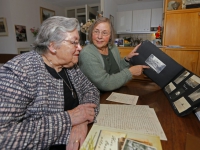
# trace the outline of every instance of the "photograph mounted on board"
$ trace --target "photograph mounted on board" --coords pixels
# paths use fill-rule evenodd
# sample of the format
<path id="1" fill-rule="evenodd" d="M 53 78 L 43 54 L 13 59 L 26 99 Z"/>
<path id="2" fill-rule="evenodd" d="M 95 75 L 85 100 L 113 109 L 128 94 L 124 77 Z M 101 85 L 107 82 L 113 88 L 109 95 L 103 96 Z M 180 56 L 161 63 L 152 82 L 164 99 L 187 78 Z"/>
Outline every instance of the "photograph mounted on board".
<path id="1" fill-rule="evenodd" d="M 40 8 L 40 15 L 41 23 L 45 20 L 50 17 L 55 16 L 55 11 L 41 7 Z"/>
<path id="2" fill-rule="evenodd" d="M 26 42 L 27 40 L 26 27 L 26 26 L 19 25 L 15 25 L 16 40 L 18 42 Z"/>
<path id="3" fill-rule="evenodd" d="M 8 31 L 7 27 L 6 20 L 5 18 L 0 18 L 0 36 L 7 36 L 8 35 Z"/>

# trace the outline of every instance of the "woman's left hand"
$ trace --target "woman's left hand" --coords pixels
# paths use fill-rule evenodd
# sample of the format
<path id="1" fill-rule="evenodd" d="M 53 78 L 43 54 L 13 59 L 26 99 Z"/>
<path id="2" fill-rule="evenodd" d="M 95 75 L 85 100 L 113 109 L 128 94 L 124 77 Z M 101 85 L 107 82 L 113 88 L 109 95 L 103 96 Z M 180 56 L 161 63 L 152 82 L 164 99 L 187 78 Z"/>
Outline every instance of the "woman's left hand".
<path id="1" fill-rule="evenodd" d="M 80 148 L 84 141 L 86 137 L 88 129 L 88 123 L 87 121 L 78 125 L 73 126 L 71 132 L 70 131 L 70 136 L 68 144 L 66 146 L 66 150 L 76 150 L 80 149 Z"/>
<path id="2" fill-rule="evenodd" d="M 127 55 L 125 59 L 128 61 L 130 61 L 130 59 L 134 56 L 139 55 L 139 53 L 136 53 L 136 52 L 138 48 L 141 44 L 138 45 Z"/>

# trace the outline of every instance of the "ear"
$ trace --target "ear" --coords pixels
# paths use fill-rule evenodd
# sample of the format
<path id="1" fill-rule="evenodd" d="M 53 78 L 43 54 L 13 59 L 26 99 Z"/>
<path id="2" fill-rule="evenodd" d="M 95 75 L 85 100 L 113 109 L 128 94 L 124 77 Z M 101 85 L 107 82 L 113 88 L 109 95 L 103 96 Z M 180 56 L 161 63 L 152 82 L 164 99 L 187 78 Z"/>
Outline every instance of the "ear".
<path id="1" fill-rule="evenodd" d="M 54 44 L 55 43 L 51 42 L 48 48 L 49 48 L 50 52 L 52 53 L 56 53 L 56 49 L 54 48 Z"/>

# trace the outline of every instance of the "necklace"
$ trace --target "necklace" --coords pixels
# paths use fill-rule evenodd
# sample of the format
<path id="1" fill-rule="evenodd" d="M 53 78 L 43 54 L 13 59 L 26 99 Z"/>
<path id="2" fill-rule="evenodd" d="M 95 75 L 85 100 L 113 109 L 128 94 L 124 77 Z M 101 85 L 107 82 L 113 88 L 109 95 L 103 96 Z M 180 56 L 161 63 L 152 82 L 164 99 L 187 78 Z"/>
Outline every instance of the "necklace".
<path id="1" fill-rule="evenodd" d="M 60 78 L 63 80 L 64 83 L 67 85 L 68 88 L 69 88 L 72 94 L 72 96 L 73 98 L 76 99 L 76 93 L 75 93 L 71 84 L 68 76 L 64 68 L 65 75 L 67 76 L 67 79 L 68 79 L 69 85 L 66 82 L 58 72 L 56 72 Z M 70 85 L 70 86 L 69 86 Z"/>
<path id="2" fill-rule="evenodd" d="M 72 86 L 68 76 L 64 68 L 64 71 L 69 83 L 69 86 L 67 83 L 62 77 L 55 69 L 53 63 L 46 58 L 47 57 L 43 55 L 53 67 L 55 71 L 58 75 L 63 81 L 67 86 L 71 92 L 72 94 L 72 96 L 75 100 L 76 98 L 76 94 L 74 90 L 73 91 L 73 86 Z"/>

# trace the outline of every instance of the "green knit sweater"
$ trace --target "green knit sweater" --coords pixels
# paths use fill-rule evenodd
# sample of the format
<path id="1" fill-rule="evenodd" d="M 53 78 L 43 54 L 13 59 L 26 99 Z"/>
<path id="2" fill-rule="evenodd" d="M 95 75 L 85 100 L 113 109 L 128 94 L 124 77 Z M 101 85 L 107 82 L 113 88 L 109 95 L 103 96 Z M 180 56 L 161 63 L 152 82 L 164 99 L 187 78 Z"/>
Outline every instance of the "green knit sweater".
<path id="1" fill-rule="evenodd" d="M 132 75 L 130 71 L 128 69 L 130 66 L 130 64 L 125 61 L 126 60 L 120 58 L 120 55 L 118 49 L 115 45 L 109 48 L 111 51 L 119 67 L 120 70 L 121 71 L 115 74 L 108 74 L 104 68 L 105 68 L 105 65 L 102 57 L 98 50 L 93 44 L 90 44 L 83 48 L 83 49 L 80 54 L 79 59 L 79 65 L 82 71 L 95 86 L 100 90 L 105 91 L 109 91 L 114 90 L 120 87 L 127 82 L 132 79 Z"/>

